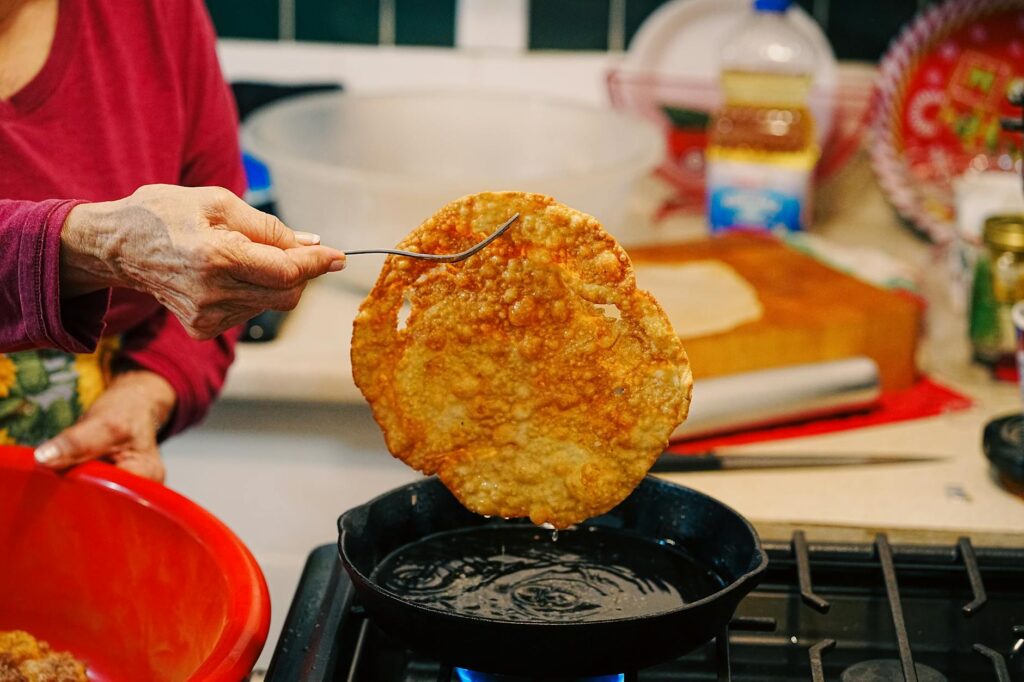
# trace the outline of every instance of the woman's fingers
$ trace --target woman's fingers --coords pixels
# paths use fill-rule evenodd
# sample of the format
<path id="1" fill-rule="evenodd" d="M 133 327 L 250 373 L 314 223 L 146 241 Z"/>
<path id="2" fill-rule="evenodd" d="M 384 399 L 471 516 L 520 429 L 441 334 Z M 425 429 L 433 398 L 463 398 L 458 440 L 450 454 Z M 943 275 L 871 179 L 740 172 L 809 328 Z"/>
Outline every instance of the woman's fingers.
<path id="1" fill-rule="evenodd" d="M 285 250 L 262 244 L 238 240 L 233 246 L 233 265 L 231 269 L 231 276 L 239 281 L 270 289 L 280 290 L 293 288 L 329 272 L 335 272 L 344 268 L 345 256 L 343 252 L 325 246 L 310 246 L 293 248 Z"/>
<path id="2" fill-rule="evenodd" d="M 62 265 L 62 287 L 79 295 L 106 286 L 119 286 L 147 292 L 170 310 L 193 337 L 203 339 L 219 335 L 249 311 L 250 317 L 267 308 L 291 309 L 307 280 L 344 268 L 345 253 L 320 245 L 318 235 L 294 232 L 273 216 L 254 209 L 226 189 L 214 187 L 195 188 L 156 185 L 143 187 L 125 199 L 76 209 L 62 232 Z"/>
<path id="3" fill-rule="evenodd" d="M 232 194 L 221 201 L 223 228 L 241 233 L 253 242 L 283 249 L 288 249 L 300 246 L 318 245 L 321 238 L 313 233 L 294 231 L 287 227 L 276 217 L 254 208 Z"/>
<path id="4" fill-rule="evenodd" d="M 38 463 L 53 469 L 61 469 L 106 455 L 112 451 L 127 444 L 131 439 L 131 433 L 121 424 L 100 418 L 86 416 L 82 420 L 66 429 L 52 439 L 38 446 L 35 451 L 35 458 Z"/>
<path id="5" fill-rule="evenodd" d="M 79 421 L 36 449 L 35 457 L 39 463 L 51 468 L 62 469 L 93 459 L 103 458 L 128 471 L 159 482 L 163 481 L 164 469 L 157 443 L 156 432 L 168 417 L 176 399 L 173 388 L 161 377 L 147 370 L 137 369 L 115 374 L 108 386 Z"/>
<path id="6" fill-rule="evenodd" d="M 154 445 L 153 451 L 144 451 L 131 449 L 119 451 L 113 454 L 109 458 L 114 465 L 139 476 L 161 483 L 165 481 L 166 470 L 158 451 Z"/>
<path id="7" fill-rule="evenodd" d="M 299 269 L 304 281 L 318 277 L 329 272 L 337 272 L 345 268 L 346 258 L 344 252 L 333 248 L 322 246 L 312 246 L 285 251 L 285 256 Z M 326 265 L 326 269 L 322 266 Z"/>
<path id="8" fill-rule="evenodd" d="M 202 273 L 199 284 L 185 293 L 172 289 L 159 293 L 158 300 L 175 314 L 192 338 L 209 339 L 267 309 L 289 310 L 295 307 L 308 280 L 344 268 L 344 253 L 321 245 L 285 249 L 252 242 L 242 234 L 211 229 L 209 246 L 198 252 L 203 261 L 194 264 L 192 269 Z"/>
<path id="9" fill-rule="evenodd" d="M 264 299 L 263 306 L 263 310 L 289 311 L 294 309 L 297 305 L 305 288 L 305 283 L 290 289 L 272 292 Z"/>
<path id="10" fill-rule="evenodd" d="M 39 446 L 35 454 L 37 462 L 49 468 L 63 469 L 88 461 L 105 457 L 116 466 L 139 476 L 161 483 L 165 480 L 165 468 L 155 443 L 152 450 L 136 449 L 115 449 L 123 446 L 126 441 L 117 441 L 111 438 L 104 438 L 104 431 L 97 426 L 97 421 L 87 421 L 71 427 L 51 440 Z"/>

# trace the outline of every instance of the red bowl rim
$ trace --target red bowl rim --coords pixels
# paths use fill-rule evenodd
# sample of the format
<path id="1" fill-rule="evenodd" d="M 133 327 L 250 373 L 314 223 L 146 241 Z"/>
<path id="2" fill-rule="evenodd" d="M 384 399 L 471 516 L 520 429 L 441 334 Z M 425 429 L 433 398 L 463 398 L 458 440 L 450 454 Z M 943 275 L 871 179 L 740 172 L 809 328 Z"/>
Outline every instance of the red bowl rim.
<path id="1" fill-rule="evenodd" d="M 143 505 L 184 529 L 208 549 L 225 574 L 237 578 L 227 581 L 227 621 L 224 629 L 203 663 L 191 676 L 191 680 L 236 682 L 249 674 L 267 639 L 270 619 L 270 599 L 264 576 L 251 552 L 229 528 L 209 512 L 182 495 L 162 485 L 103 462 L 90 461 L 60 474 L 36 464 L 32 449 L 18 446 L 0 446 L 0 467 L 45 476 L 59 477 L 91 486 L 99 487 Z"/>

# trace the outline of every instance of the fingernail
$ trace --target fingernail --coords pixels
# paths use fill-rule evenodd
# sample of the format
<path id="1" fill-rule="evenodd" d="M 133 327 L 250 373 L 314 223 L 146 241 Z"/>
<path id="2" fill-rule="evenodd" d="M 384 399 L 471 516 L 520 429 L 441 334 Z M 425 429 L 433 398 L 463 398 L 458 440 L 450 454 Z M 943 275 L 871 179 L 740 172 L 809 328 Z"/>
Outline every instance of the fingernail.
<path id="1" fill-rule="evenodd" d="M 341 270 L 345 267 L 345 259 L 335 259 L 330 265 L 327 272 L 337 272 Z"/>
<path id="2" fill-rule="evenodd" d="M 56 445 L 48 442 L 41 445 L 35 449 L 34 454 L 35 460 L 41 464 L 46 464 L 51 462 L 59 457 L 59 450 Z"/>
<path id="3" fill-rule="evenodd" d="M 320 244 L 321 238 L 319 235 L 313 233 L 301 231 L 296 231 L 293 233 L 295 238 L 301 245 L 310 246 Z"/>

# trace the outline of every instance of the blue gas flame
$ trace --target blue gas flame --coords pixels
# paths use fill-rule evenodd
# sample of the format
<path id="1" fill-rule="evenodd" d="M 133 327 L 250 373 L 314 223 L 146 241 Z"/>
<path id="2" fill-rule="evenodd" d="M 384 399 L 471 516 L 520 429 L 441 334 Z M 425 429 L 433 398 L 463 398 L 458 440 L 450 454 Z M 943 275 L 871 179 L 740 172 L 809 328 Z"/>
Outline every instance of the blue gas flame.
<path id="1" fill-rule="evenodd" d="M 459 682 L 513 682 L 518 678 L 495 675 L 487 673 L 483 673 L 461 668 L 455 668 L 456 675 Z M 577 682 L 625 682 L 625 674 L 614 674 L 610 675 L 595 676 L 578 678 Z"/>

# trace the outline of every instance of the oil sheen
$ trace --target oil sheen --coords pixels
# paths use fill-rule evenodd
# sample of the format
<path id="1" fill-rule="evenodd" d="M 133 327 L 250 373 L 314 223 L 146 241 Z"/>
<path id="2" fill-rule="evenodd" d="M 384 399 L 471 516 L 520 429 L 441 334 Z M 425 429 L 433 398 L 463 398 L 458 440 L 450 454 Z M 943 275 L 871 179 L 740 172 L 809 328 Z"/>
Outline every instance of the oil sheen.
<path id="1" fill-rule="evenodd" d="M 555 539 L 550 531 L 524 525 L 488 525 L 435 534 L 400 548 L 382 561 L 371 577 L 379 586 L 407 601 L 438 610 L 496 620 L 524 622 L 587 622 L 642 617 L 673 610 L 713 593 L 723 585 L 719 578 L 677 547 L 622 532 L 591 526 L 560 532 Z"/>

